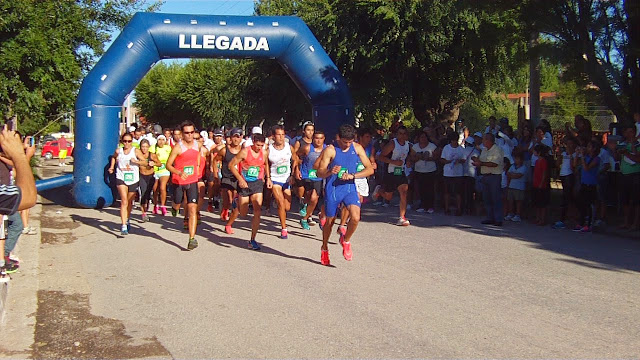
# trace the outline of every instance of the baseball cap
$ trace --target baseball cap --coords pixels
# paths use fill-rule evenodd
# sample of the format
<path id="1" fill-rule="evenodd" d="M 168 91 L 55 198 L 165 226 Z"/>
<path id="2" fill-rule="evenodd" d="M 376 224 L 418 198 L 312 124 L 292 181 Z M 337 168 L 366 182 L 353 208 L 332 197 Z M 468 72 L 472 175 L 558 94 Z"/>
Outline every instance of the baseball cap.
<path id="1" fill-rule="evenodd" d="M 157 138 L 157 140 L 161 140 L 161 139 L 166 141 L 167 140 L 165 136 L 163 135 L 159 135 Z"/>
<path id="2" fill-rule="evenodd" d="M 231 136 L 238 135 L 242 135 L 243 133 L 242 129 L 238 128 L 234 128 L 230 130 L 230 134 Z"/>
<path id="3" fill-rule="evenodd" d="M 475 142 L 474 138 L 472 137 L 467 137 L 465 140 L 465 142 L 473 145 Z"/>
<path id="4" fill-rule="evenodd" d="M 477 132 L 473 134 L 475 135 L 473 136 L 482 137 L 483 137 L 483 134 L 481 132 Z"/>
<path id="5" fill-rule="evenodd" d="M 208 138 L 208 134 L 206 130 L 202 130 L 200 133 L 201 137 L 205 139 Z"/>
<path id="6" fill-rule="evenodd" d="M 223 132 L 221 128 L 218 128 L 214 130 L 214 136 L 223 136 Z"/>
<path id="7" fill-rule="evenodd" d="M 134 126 L 130 126 L 129 128 L 129 132 L 134 132 L 136 129 L 136 127 Z"/>
<path id="8" fill-rule="evenodd" d="M 254 126 L 251 131 L 252 134 L 262 134 L 262 130 L 261 127 L 257 126 Z"/>

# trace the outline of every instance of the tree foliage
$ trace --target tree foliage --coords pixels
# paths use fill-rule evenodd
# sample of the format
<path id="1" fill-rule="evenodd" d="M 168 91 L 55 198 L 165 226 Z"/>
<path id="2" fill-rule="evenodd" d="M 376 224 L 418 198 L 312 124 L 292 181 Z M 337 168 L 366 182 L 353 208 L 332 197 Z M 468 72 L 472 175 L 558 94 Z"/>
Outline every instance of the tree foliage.
<path id="1" fill-rule="evenodd" d="M 12 0 L 0 2 L 0 110 L 5 120 L 17 117 L 20 130 L 26 133 L 31 133 L 41 128 L 60 113 L 72 111 L 78 89 L 84 75 L 103 52 L 104 43 L 109 40 L 109 32 L 126 24 L 134 12 L 142 8 L 142 1 L 124 0 L 60 0 L 54 1 Z"/>

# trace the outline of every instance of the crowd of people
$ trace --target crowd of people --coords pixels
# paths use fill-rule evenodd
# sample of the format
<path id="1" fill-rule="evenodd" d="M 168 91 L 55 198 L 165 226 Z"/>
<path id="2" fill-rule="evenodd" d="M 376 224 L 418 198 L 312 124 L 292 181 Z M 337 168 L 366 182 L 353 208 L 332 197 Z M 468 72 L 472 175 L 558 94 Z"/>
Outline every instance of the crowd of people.
<path id="1" fill-rule="evenodd" d="M 282 125 L 273 126 L 265 136 L 261 127 L 254 127 L 249 135 L 240 128 L 197 130 L 192 122 L 186 122 L 173 129 L 145 129 L 140 127 L 123 134 L 109 166 L 121 201 L 121 235 L 127 235 L 131 230 L 130 221 L 134 200 L 139 199 L 142 221 L 150 221 L 149 213 L 162 216 L 184 214 L 184 229 L 188 231 L 187 250 L 198 247 L 196 232 L 203 210 L 219 212 L 225 233 L 234 234 L 233 226 L 238 217 L 252 216 L 248 248 L 261 250 L 256 238 L 263 214 L 276 207 L 281 227 L 280 238 L 288 239 L 287 216 L 291 217 L 293 197 L 297 198 L 300 229 L 309 230 L 317 224 L 322 230 L 321 264 L 329 265 L 328 242 L 335 220 L 339 218 L 338 232 L 345 259 L 352 260 L 351 238 L 360 220 L 360 205 L 370 200 L 374 206 L 391 207 L 393 197 L 398 196 L 398 216 L 394 223 L 399 226 L 410 226 L 408 211 L 415 211 L 412 216 L 443 210 L 449 216 L 484 215 L 483 225 L 502 227 L 505 221 L 518 223 L 526 219 L 537 225 L 586 232 L 605 223 L 607 206 L 619 199 L 622 205 L 624 222 L 619 227 L 638 231 L 640 227 L 640 115 L 636 114 L 636 125 L 614 128 L 603 136 L 595 137 L 588 120 L 578 114 L 561 135 L 552 135 L 550 124 L 543 119 L 534 129 L 528 121 L 517 132 L 505 121 L 490 117 L 487 128 L 474 133 L 462 125 L 456 129 L 437 124 L 412 132 L 399 122 L 386 131 L 342 126 L 335 138 L 329 139 L 309 121 L 300 128 L 287 132 Z M 552 178 L 560 182 L 562 195 L 559 213 L 549 213 Z"/>

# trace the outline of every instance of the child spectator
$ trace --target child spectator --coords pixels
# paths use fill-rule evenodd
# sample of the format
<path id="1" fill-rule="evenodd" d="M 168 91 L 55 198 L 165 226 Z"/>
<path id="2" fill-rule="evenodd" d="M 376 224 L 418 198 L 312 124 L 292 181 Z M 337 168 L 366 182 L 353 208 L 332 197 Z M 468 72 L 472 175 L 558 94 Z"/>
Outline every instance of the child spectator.
<path id="1" fill-rule="evenodd" d="M 509 169 L 507 173 L 507 177 L 509 182 L 507 194 L 507 206 L 509 210 L 505 220 L 509 220 L 515 222 L 520 222 L 522 214 L 522 205 L 525 198 L 527 167 L 524 163 L 524 153 L 520 151 L 517 151 L 513 153 L 514 163 Z"/>
<path id="2" fill-rule="evenodd" d="M 571 137 L 565 137 L 564 140 L 565 149 L 562 153 L 559 166 L 560 170 L 559 176 L 562 184 L 562 198 L 560 219 L 552 227 L 556 229 L 562 229 L 566 228 L 566 223 L 569 209 L 575 207 L 575 198 L 574 191 L 576 179 L 573 166 L 576 156 L 576 150 L 577 142 L 575 138 Z"/>
<path id="3" fill-rule="evenodd" d="M 586 151 L 583 147 L 577 149 L 578 162 L 581 167 L 581 182 L 579 196 L 577 200 L 579 208 L 579 222 L 573 230 L 583 232 L 590 232 L 592 220 L 592 207 L 597 197 L 598 170 L 600 162 L 599 153 L 599 142 L 592 140 L 587 143 Z"/>
<path id="4" fill-rule="evenodd" d="M 458 144 L 458 136 L 455 132 L 448 135 L 449 144 L 443 148 L 441 156 L 441 162 L 443 165 L 443 174 L 445 178 L 444 189 L 444 200 L 445 214 L 449 214 L 450 210 L 449 202 L 452 195 L 456 197 L 456 205 L 457 211 L 455 215 L 458 216 L 462 215 L 462 207 L 461 184 L 463 173 L 463 167 L 462 165 L 465 161 L 463 150 Z"/>
<path id="5" fill-rule="evenodd" d="M 549 204 L 550 193 L 549 166 L 547 158 L 548 156 L 549 148 L 542 144 L 538 144 L 533 147 L 535 157 L 537 158 L 533 170 L 532 195 L 532 200 L 534 207 L 536 210 L 535 224 L 541 226 L 545 225 L 546 219 L 546 209 Z"/>

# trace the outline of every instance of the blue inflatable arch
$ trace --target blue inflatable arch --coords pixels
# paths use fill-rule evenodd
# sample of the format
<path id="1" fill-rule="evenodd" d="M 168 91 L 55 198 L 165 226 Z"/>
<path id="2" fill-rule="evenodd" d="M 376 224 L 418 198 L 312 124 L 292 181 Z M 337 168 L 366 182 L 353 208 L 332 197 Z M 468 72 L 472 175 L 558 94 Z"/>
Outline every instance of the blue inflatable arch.
<path id="1" fill-rule="evenodd" d="M 149 13 L 137 13 L 84 80 L 81 86 L 76 104 L 76 123 L 73 177 L 68 176 L 46 180 L 38 183 L 38 190 L 45 190 L 73 182 L 73 192 L 75 200 L 81 207 L 98 208 L 112 204 L 113 196 L 107 180 L 107 160 L 118 144 L 121 106 L 127 96 L 151 68 L 161 59 L 178 58 L 268 58 L 277 60 L 312 105 L 312 117 L 315 123 L 328 134 L 335 134 L 342 123 L 353 123 L 353 104 L 345 81 L 340 72 L 303 21 L 296 17 L 271 17 L 213 16 Z"/>

